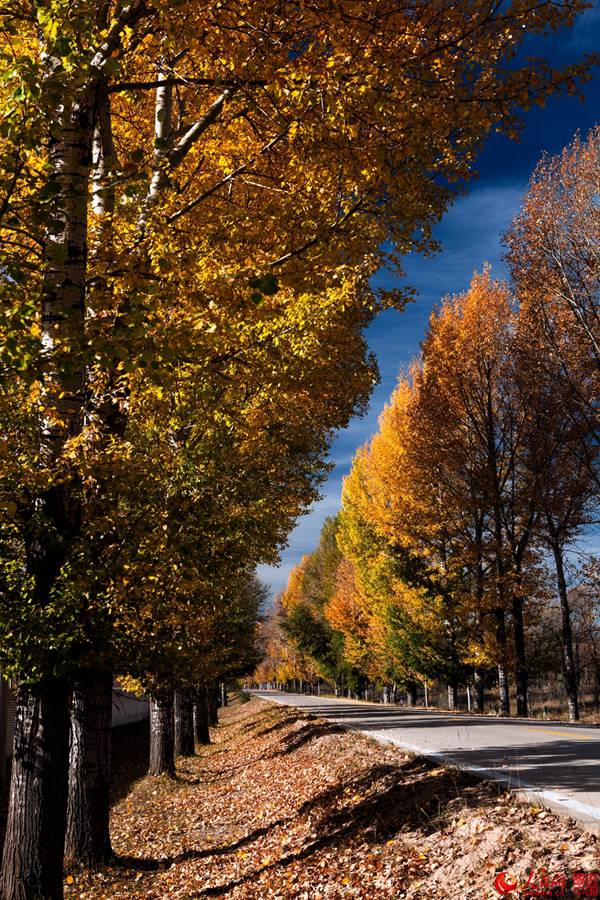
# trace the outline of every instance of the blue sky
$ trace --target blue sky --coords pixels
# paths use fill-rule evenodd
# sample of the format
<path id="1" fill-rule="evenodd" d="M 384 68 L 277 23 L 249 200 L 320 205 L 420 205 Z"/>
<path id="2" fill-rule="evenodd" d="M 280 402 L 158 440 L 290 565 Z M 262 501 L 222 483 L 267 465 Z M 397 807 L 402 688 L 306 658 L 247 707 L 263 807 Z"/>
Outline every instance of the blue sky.
<path id="1" fill-rule="evenodd" d="M 355 450 L 376 430 L 378 418 L 395 385 L 398 375 L 418 353 L 432 308 L 444 295 L 466 290 L 474 271 L 489 261 L 495 274 L 503 275 L 501 238 L 518 209 L 530 175 L 542 152 L 557 153 L 569 142 L 578 129 L 584 134 L 592 126 L 600 122 L 600 72 L 584 87 L 585 103 L 569 96 L 551 99 L 545 108 L 534 107 L 525 117 L 525 128 L 517 144 L 496 133 L 490 138 L 478 162 L 479 177 L 471 182 L 468 194 L 455 202 L 435 233 L 442 244 L 442 252 L 427 260 L 414 254 L 406 258 L 404 284 L 410 284 L 418 290 L 417 300 L 400 313 L 390 311 L 382 314 L 370 327 L 367 334 L 369 345 L 378 358 L 382 382 L 374 390 L 367 415 L 353 420 L 347 429 L 338 433 L 331 452 L 334 468 L 323 488 L 323 498 L 298 523 L 281 555 L 281 564 L 277 567 L 259 566 L 258 574 L 276 594 L 286 583 L 290 569 L 315 547 L 324 519 L 338 511 L 343 477 L 348 473 Z M 576 59 L 584 52 L 600 49 L 600 0 L 596 0 L 572 29 L 533 48 L 533 52 L 543 52 L 555 66 Z M 391 284 L 389 276 L 382 274 L 378 283 Z"/>

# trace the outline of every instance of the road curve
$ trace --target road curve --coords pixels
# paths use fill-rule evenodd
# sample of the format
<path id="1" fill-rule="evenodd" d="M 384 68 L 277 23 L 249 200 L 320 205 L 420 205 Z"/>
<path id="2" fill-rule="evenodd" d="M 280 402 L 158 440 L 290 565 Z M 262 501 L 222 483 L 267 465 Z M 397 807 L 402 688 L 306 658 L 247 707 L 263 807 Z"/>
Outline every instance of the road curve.
<path id="1" fill-rule="evenodd" d="M 271 691 L 255 691 L 262 699 L 304 709 L 348 728 L 362 732 L 380 741 L 392 743 L 417 754 L 435 758 L 504 783 L 514 792 L 555 812 L 569 816 L 588 826 L 600 829 L 600 728 L 556 722 L 504 719 L 393 707 L 361 702 Z"/>

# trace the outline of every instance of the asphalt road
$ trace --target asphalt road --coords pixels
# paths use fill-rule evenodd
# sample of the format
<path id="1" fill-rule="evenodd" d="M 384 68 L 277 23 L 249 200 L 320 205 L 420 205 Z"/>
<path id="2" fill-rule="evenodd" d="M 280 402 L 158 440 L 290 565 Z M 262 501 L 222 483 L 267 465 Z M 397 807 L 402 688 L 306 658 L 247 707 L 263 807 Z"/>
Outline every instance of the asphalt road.
<path id="1" fill-rule="evenodd" d="M 600 827 L 600 728 L 567 724 L 482 717 L 394 707 L 307 695 L 263 691 L 257 692 L 263 699 L 301 708 L 349 728 L 369 735 L 378 740 L 392 743 L 417 754 L 434 757 L 505 783 L 512 790 L 539 804 L 588 824 Z"/>

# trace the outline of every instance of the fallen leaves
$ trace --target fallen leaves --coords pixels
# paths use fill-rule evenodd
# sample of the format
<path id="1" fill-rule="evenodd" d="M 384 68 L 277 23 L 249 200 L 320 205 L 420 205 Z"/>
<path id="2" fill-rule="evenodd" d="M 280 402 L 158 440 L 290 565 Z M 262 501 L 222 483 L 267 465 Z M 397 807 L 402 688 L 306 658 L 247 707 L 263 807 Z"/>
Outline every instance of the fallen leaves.
<path id="1" fill-rule="evenodd" d="M 278 708 L 255 699 L 247 703 L 226 708 L 210 747 L 201 748 L 197 757 L 180 761 L 176 780 L 141 778 L 113 810 L 112 835 L 117 858 L 112 866 L 100 873 L 70 873 L 65 890 L 66 896 L 96 900 L 165 900 L 198 900 L 206 896 L 260 900 L 335 900 L 343 898 L 397 900 L 479 900 L 498 896 L 492 884 L 496 873 L 508 868 L 521 880 L 542 863 L 551 874 L 593 868 L 598 840 L 546 812 L 521 805 L 509 794 L 498 795 L 498 786 L 479 782 L 472 777 L 384 748 L 363 735 L 343 732 L 298 710 Z"/>

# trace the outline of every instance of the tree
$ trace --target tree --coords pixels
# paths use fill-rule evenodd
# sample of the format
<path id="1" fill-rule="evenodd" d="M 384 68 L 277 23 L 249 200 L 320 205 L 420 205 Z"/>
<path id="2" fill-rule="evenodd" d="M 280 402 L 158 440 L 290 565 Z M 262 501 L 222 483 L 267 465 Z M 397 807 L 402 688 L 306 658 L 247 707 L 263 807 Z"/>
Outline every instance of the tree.
<path id="1" fill-rule="evenodd" d="M 521 305 L 519 337 L 520 377 L 533 385 L 531 406 L 540 423 L 530 454 L 531 465 L 539 469 L 541 529 L 554 562 L 562 616 L 561 633 L 563 669 L 571 720 L 579 718 L 576 663 L 574 658 L 571 618 L 565 568 L 565 550 L 592 519 L 597 493 L 598 434 L 597 429 L 598 363 L 596 344 L 600 336 L 598 328 L 598 290 L 600 221 L 597 208 L 596 167 L 600 154 L 600 132 L 594 128 L 585 143 L 578 137 L 558 158 L 543 158 L 534 173 L 522 211 L 516 218 L 507 237 L 508 258 Z"/>
<path id="2" fill-rule="evenodd" d="M 384 635 L 386 666 L 389 676 L 407 683 L 411 694 L 413 679 L 439 677 L 447 682 L 450 706 L 455 705 L 458 684 L 462 677 L 461 646 L 464 641 L 464 629 L 458 614 L 462 589 L 447 563 L 446 547 L 448 536 L 444 519 L 437 514 L 439 495 L 420 475 L 420 458 L 411 445 L 419 425 L 412 415 L 418 400 L 418 393 L 408 381 L 401 380 L 381 418 L 379 431 L 357 456 L 343 492 L 343 546 L 355 564 L 365 591 L 370 597 L 379 633 Z"/>
<path id="3" fill-rule="evenodd" d="M 599 293 L 600 287 L 600 212 L 597 201 L 597 173 L 600 156 L 600 129 L 596 126 L 583 141 L 579 135 L 557 157 L 543 157 L 534 171 L 521 211 L 514 221 L 506 237 L 508 259 L 513 280 L 531 332 L 535 332 L 535 349 L 543 351 L 537 361 L 538 372 L 565 398 L 567 389 L 571 395 L 564 414 L 573 417 L 572 427 L 583 437 L 580 448 L 573 442 L 571 452 L 577 454 L 598 486 L 597 459 L 593 451 L 598 439 L 597 404 L 600 357 Z"/>
<path id="4" fill-rule="evenodd" d="M 517 669 L 518 714 L 525 714 L 527 689 L 523 610 L 530 583 L 529 571 L 535 557 L 535 526 L 539 518 L 539 465 L 530 465 L 542 421 L 535 415 L 534 386 L 519 377 L 516 335 L 518 318 L 516 305 L 507 286 L 492 281 L 488 271 L 475 278 L 466 294 L 447 299 L 431 318 L 421 360 L 412 366 L 409 379 L 402 379 L 381 419 L 380 428 L 361 458 L 363 487 L 354 491 L 354 504 L 384 541 L 383 556 L 399 587 L 400 608 L 423 627 L 423 613 L 431 616 L 429 644 L 440 643 L 439 659 L 452 661 L 451 695 L 469 660 L 481 680 L 480 667 L 497 661 L 503 711 L 508 712 L 507 653 L 505 615 L 511 611 Z M 373 557 L 366 565 L 371 580 L 379 565 Z M 417 628 L 413 646 L 423 642 Z"/>
<path id="5" fill-rule="evenodd" d="M 326 609 L 336 589 L 337 573 L 341 558 L 336 539 L 338 527 L 337 518 L 327 518 L 323 526 L 318 546 L 311 555 L 303 557 L 301 562 L 290 574 L 287 585 L 281 596 L 281 604 L 286 613 L 284 627 L 287 635 L 301 654 L 306 654 L 313 660 L 320 676 L 332 682 L 338 691 L 341 687 L 346 674 L 340 638 L 327 619 Z"/>
<path id="6" fill-rule="evenodd" d="M 72 666 L 70 627 L 88 615 L 65 587 L 87 515 L 82 471 L 110 451 L 127 415 L 130 374 L 181 349 L 153 344 L 153 324 L 162 317 L 177 319 L 178 303 L 184 292 L 197 303 L 195 316 L 186 324 L 199 338 L 198 355 L 213 358 L 212 325 L 244 329 L 239 305 L 255 305 L 262 319 L 279 285 L 299 290 L 309 278 L 313 295 L 331 288 L 349 267 L 370 274 L 385 254 L 380 248 L 389 237 L 394 260 L 414 243 L 427 249 L 430 229 L 451 196 L 442 180 L 467 177 L 482 136 L 498 121 L 509 130 L 516 125 L 515 108 L 567 87 L 583 67 L 556 74 L 537 64 L 509 71 L 503 65 L 528 30 L 537 34 L 569 23 L 584 3 L 543 7 L 521 2 L 491 11 L 486 3 L 436 7 L 418 2 L 408 13 L 392 2 L 362 3 L 350 14 L 342 3 L 326 9 L 265 3 L 202 8 L 193 3 L 111 2 L 9 7 L 3 19 L 2 92 L 8 109 L 0 139 L 4 296 L 1 342 L 8 414 L 7 447 L 23 449 L 19 480 L 3 482 L 3 510 L 16 529 L 27 571 L 27 592 L 4 632 L 21 628 L 24 608 L 49 625 L 28 650 L 5 648 L 4 659 L 20 676 L 18 737 L 4 857 L 3 888 L 6 897 L 61 894 L 60 859 L 67 790 L 66 678 Z M 107 173 L 117 187 L 104 212 L 111 217 L 109 254 L 88 255 L 89 240 L 107 232 L 88 215 L 88 197 L 101 204 Z M 34 773 L 25 761 L 43 745 L 35 721 L 56 732 Z M 14 430 L 14 406 L 25 398 L 25 434 Z M 25 811 L 25 794 L 40 799 Z M 51 826 L 45 807 L 53 807 Z"/>
<path id="7" fill-rule="evenodd" d="M 514 309 L 507 287 L 493 283 L 487 272 L 475 278 L 468 293 L 446 301 L 437 315 L 432 318 L 423 351 L 423 365 L 419 383 L 421 401 L 414 417 L 423 436 L 414 452 L 416 458 L 425 451 L 426 475 L 435 471 L 434 482 L 441 492 L 439 509 L 449 506 L 452 512 L 441 552 L 456 560 L 455 565 L 468 567 L 475 595 L 479 625 L 486 611 L 486 600 L 492 600 L 502 712 L 509 713 L 505 613 L 512 606 L 515 623 L 515 639 L 518 646 L 518 697 L 526 694 L 524 648 L 522 632 L 521 600 L 510 589 L 517 582 L 509 576 L 511 548 L 519 546 L 524 553 L 527 545 L 518 541 L 529 529 L 513 534 L 520 521 L 524 487 L 515 477 L 517 447 L 513 441 L 520 433 L 512 367 L 512 334 L 514 326 Z M 436 410 L 443 409 L 446 434 L 436 438 Z M 493 573 L 492 599 L 486 590 L 485 576 Z M 430 450 L 425 445 L 432 440 Z"/>

